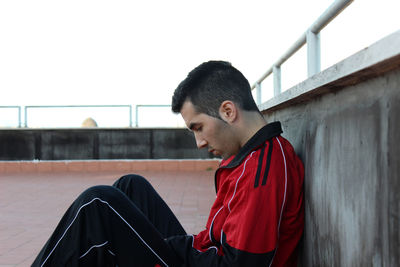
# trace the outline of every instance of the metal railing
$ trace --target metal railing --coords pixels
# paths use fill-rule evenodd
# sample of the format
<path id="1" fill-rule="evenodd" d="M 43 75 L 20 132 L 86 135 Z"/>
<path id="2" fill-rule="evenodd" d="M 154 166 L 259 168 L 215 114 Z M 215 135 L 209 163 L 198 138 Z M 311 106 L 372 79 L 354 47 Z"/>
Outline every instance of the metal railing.
<path id="1" fill-rule="evenodd" d="M 28 114 L 30 109 L 39 109 L 46 108 L 44 109 L 51 108 L 64 108 L 62 109 L 71 108 L 128 108 L 129 112 L 129 127 L 132 127 L 132 106 L 130 105 L 42 105 L 38 106 L 25 106 L 24 109 L 24 113 L 25 117 L 24 122 L 24 127 L 29 127 L 28 122 L 28 118 L 29 118 Z"/>
<path id="2" fill-rule="evenodd" d="M 34 112 L 33 114 L 33 110 L 49 109 L 51 113 L 55 113 L 55 109 L 81 109 L 86 109 L 84 108 L 93 109 L 99 109 L 122 108 L 127 108 L 127 111 L 129 119 L 129 127 L 137 127 L 141 126 L 139 122 L 141 111 L 142 113 L 143 108 L 148 108 L 153 109 L 152 111 L 157 108 L 170 108 L 172 105 L 31 105 L 27 106 L 0 106 L 0 109 L 18 109 L 18 122 L 17 127 L 30 127 L 32 122 L 32 118 L 36 117 Z M 1 125 L 2 121 L 6 120 L 10 121 L 10 120 L 7 116 L 0 117 L 0 127 L 5 127 Z M 133 110 L 133 106 L 135 106 L 135 121 L 133 124 L 133 118 L 132 114 Z M 166 112 L 161 111 L 162 115 Z M 125 118 L 126 114 L 127 113 L 123 113 Z M 16 127 L 14 126 L 5 126 L 8 127 Z M 44 117 L 48 117 L 45 113 Z M 147 117 L 146 113 L 143 117 Z M 173 115 L 172 110 L 170 115 Z M 11 120 L 15 121 L 15 118 Z M 11 123 L 14 125 L 16 123 Z"/>
<path id="3" fill-rule="evenodd" d="M 320 31 L 327 25 L 349 5 L 354 1 L 352 0 L 336 0 L 308 29 L 305 33 L 303 33 L 300 37 L 287 51 L 252 85 L 251 89 L 256 88 L 256 101 L 257 105 L 261 105 L 261 83 L 271 74 L 273 74 L 273 80 L 274 96 L 275 96 L 281 93 L 281 65 L 300 49 L 303 45 L 307 43 L 307 62 L 308 78 L 321 71 L 320 38 Z"/>

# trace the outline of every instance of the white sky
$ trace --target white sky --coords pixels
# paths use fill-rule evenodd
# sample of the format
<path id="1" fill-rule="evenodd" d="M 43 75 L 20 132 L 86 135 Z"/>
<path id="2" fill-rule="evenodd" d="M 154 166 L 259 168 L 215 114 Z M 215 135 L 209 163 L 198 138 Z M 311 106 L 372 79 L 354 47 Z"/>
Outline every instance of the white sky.
<path id="1" fill-rule="evenodd" d="M 175 88 L 191 69 L 203 62 L 212 59 L 227 60 L 243 72 L 252 85 L 334 1 L 324 0 L 250 0 L 246 1 L 210 0 L 194 1 L 190 0 L 104 1 L 73 0 L 65 1 L 47 0 L 1 0 L 0 5 L 0 105 L 84 105 L 104 104 L 108 105 L 127 104 L 170 104 L 171 96 Z M 323 69 L 375 42 L 400 28 L 400 0 L 356 0 L 321 33 L 322 70 Z M 299 61 L 301 65 L 288 62 L 282 66 L 282 84 L 284 89 L 306 79 L 305 47 L 292 61 Z"/>

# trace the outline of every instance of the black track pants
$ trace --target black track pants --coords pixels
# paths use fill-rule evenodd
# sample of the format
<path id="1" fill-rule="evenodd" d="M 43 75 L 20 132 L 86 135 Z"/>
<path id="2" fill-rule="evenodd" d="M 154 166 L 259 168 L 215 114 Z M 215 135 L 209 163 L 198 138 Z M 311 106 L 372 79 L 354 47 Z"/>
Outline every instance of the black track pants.
<path id="1" fill-rule="evenodd" d="M 164 240 L 166 237 L 186 234 L 183 228 L 169 208 L 153 188 L 143 177 L 135 175 L 128 175 L 121 178 L 112 186 L 95 186 L 86 190 L 77 198 L 66 212 L 52 235 L 40 252 L 32 266 L 152 266 L 180 266 L 181 264 Z"/>

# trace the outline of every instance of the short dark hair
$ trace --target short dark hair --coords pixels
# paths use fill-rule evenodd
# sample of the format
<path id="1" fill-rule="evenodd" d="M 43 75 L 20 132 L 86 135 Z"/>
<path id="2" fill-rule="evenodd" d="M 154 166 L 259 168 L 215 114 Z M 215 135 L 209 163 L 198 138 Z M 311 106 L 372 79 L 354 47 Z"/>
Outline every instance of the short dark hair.
<path id="1" fill-rule="evenodd" d="M 180 112 L 185 101 L 188 100 L 192 102 L 197 112 L 206 114 L 213 117 L 220 118 L 219 113 L 219 107 L 223 101 L 229 100 L 240 106 L 241 109 L 249 111 L 259 111 L 251 93 L 251 89 L 248 81 L 241 72 L 232 66 L 231 63 L 223 61 L 209 61 L 201 64 L 190 72 L 186 78 L 179 85 L 176 89 L 172 98 L 172 111 L 176 113 Z"/>

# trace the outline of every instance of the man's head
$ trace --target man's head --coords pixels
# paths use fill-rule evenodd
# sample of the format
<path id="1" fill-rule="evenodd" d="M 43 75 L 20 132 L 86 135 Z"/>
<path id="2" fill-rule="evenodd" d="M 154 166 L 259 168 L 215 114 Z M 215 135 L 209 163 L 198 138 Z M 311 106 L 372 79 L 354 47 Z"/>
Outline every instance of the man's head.
<path id="1" fill-rule="evenodd" d="M 187 126 L 194 134 L 198 148 L 208 148 L 209 152 L 221 156 L 225 159 L 237 153 L 247 140 L 251 137 L 264 121 L 253 99 L 248 81 L 243 75 L 228 62 L 218 61 L 210 61 L 202 64 L 189 73 L 188 77 L 180 83 L 174 94 L 172 102 L 172 109 L 176 114 L 180 112 Z"/>
<path id="2" fill-rule="evenodd" d="M 185 101 L 192 102 L 197 112 L 206 114 L 216 118 L 220 118 L 219 109 L 223 101 L 229 100 L 233 102 L 242 109 L 248 111 L 259 111 L 252 96 L 249 83 L 242 73 L 232 66 L 229 62 L 219 61 L 208 61 L 198 66 L 189 73 L 186 79 L 182 81 L 176 89 L 173 96 L 172 103 L 172 109 L 174 113 L 179 113 Z"/>

